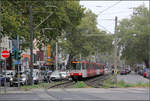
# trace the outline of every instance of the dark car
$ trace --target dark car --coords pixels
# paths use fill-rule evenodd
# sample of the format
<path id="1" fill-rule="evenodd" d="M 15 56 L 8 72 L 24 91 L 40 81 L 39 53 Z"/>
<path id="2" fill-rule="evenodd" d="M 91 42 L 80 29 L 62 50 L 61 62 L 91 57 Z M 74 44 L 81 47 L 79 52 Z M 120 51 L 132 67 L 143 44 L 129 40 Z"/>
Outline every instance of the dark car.
<path id="1" fill-rule="evenodd" d="M 126 74 L 129 74 L 131 71 L 130 70 L 126 68 L 125 70 Z"/>
<path id="2" fill-rule="evenodd" d="M 127 73 L 127 71 L 125 69 L 120 71 L 120 75 L 126 75 Z"/>

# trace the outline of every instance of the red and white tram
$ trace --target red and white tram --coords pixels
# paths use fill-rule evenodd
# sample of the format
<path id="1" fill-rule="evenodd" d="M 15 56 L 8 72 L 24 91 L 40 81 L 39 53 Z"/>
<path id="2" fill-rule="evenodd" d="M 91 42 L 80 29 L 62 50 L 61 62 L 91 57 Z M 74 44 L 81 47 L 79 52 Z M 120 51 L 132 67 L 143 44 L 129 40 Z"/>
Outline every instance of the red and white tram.
<path id="1" fill-rule="evenodd" d="M 90 62 L 84 61 L 72 61 L 71 65 L 72 67 L 71 66 L 72 69 L 70 71 L 70 76 L 73 80 L 77 81 L 75 80 L 81 80 L 81 79 L 95 76 L 99 75 L 103 75 L 104 73 L 104 64 Z"/>

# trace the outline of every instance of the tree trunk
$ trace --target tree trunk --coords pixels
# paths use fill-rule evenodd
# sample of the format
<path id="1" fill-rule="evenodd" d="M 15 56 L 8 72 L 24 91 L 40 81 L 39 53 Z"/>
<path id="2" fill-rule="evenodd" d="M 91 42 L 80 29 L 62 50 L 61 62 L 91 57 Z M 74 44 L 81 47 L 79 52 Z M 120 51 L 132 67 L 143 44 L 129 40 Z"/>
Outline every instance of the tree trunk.
<path id="1" fill-rule="evenodd" d="M 149 59 L 145 59 L 144 61 L 147 68 L 149 68 Z"/>

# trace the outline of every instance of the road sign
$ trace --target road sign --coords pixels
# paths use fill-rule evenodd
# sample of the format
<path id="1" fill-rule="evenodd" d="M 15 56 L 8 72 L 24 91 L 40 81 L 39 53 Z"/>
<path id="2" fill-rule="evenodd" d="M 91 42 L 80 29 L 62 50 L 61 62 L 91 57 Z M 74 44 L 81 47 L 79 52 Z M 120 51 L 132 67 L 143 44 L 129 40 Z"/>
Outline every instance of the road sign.
<path id="1" fill-rule="evenodd" d="M 5 50 L 3 52 L 2 50 L 1 56 L 4 58 L 8 58 L 10 54 L 9 51 Z"/>

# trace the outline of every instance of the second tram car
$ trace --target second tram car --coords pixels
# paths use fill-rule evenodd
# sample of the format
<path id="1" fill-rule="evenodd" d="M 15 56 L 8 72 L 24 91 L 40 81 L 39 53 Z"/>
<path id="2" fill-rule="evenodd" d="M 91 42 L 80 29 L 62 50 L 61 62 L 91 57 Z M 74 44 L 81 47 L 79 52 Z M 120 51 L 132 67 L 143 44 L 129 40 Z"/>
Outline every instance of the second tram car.
<path id="1" fill-rule="evenodd" d="M 104 64 L 96 63 L 85 61 L 72 61 L 71 65 L 72 67 L 71 66 L 72 69 L 70 71 L 70 76 L 74 81 L 81 80 L 84 78 L 93 77 L 93 76 L 102 75 L 104 74 Z"/>

